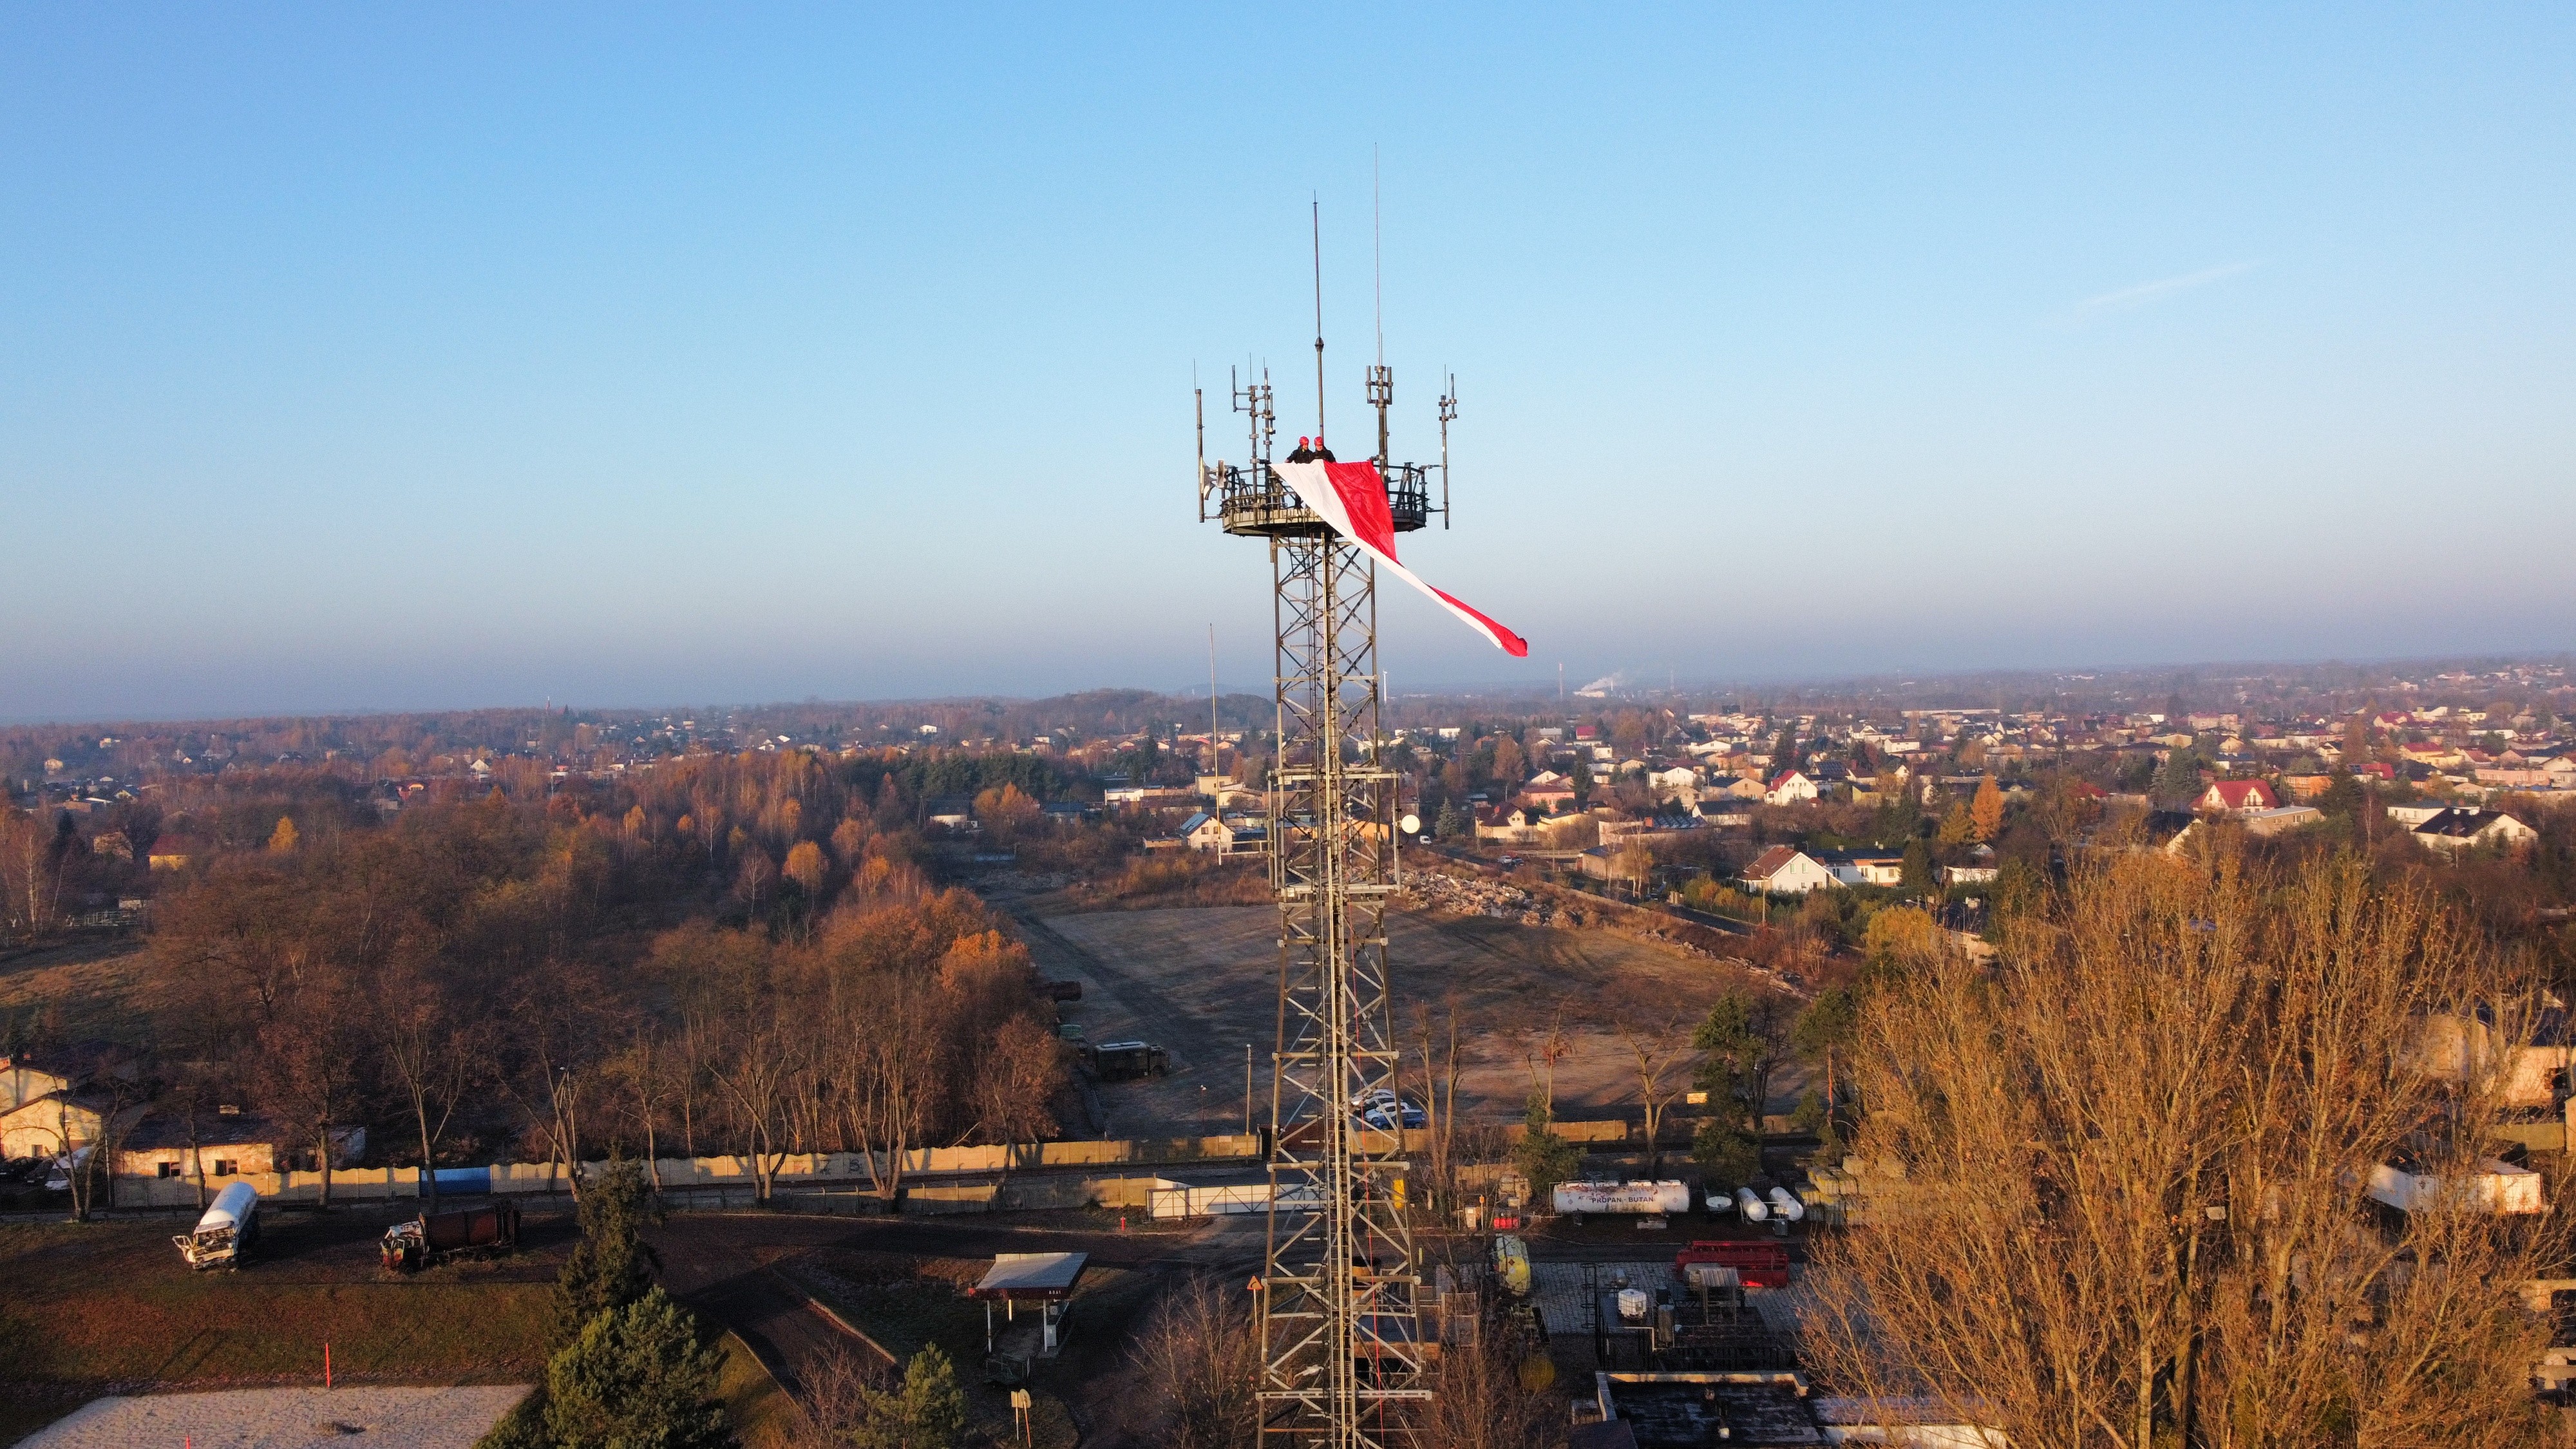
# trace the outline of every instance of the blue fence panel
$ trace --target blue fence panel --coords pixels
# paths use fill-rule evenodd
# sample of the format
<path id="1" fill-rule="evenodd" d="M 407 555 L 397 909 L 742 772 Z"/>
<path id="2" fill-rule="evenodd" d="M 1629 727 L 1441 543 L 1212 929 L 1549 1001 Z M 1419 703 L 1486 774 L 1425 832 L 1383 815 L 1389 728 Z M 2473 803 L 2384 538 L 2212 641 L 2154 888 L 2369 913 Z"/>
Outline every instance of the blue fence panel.
<path id="1" fill-rule="evenodd" d="M 438 1168 L 434 1173 L 436 1189 L 442 1193 L 488 1193 L 492 1191 L 489 1166 L 474 1167 Z M 429 1173 L 423 1171 L 424 1187 Z"/>

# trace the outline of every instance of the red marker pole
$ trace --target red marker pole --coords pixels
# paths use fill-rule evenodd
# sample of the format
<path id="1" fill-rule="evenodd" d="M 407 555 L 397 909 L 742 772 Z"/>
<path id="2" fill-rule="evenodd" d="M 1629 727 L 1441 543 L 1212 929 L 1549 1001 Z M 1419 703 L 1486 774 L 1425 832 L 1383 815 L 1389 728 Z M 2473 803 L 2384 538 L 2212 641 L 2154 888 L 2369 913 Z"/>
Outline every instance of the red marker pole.
<path id="1" fill-rule="evenodd" d="M 325 1371 L 325 1385 L 327 1390 L 332 1387 L 332 1377 L 330 1347 L 326 1340 L 324 1345 Z"/>

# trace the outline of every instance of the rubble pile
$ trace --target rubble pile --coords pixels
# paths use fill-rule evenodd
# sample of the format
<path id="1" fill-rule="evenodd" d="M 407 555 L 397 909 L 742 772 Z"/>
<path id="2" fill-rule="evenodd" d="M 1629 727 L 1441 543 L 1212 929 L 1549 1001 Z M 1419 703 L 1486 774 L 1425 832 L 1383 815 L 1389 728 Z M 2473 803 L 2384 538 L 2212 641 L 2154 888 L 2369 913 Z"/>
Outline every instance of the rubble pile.
<path id="1" fill-rule="evenodd" d="M 1557 908 L 1519 887 L 1498 881 L 1458 877 L 1442 873 L 1416 871 L 1406 875 L 1399 899 L 1405 907 L 1519 922 L 1531 926 L 1559 924 Z"/>
<path id="2" fill-rule="evenodd" d="M 1633 908 L 1608 909 L 1609 902 L 1590 912 L 1576 905 L 1560 905 L 1546 896 L 1503 881 L 1418 870 L 1406 875 L 1398 900 L 1406 908 L 1519 922 L 1524 925 L 1575 928 L 1599 924 L 1734 968 L 1764 980 L 1774 988 L 1804 1001 L 1815 993 L 1800 973 L 1713 950 L 1687 936 L 1647 922 L 1647 912 Z"/>

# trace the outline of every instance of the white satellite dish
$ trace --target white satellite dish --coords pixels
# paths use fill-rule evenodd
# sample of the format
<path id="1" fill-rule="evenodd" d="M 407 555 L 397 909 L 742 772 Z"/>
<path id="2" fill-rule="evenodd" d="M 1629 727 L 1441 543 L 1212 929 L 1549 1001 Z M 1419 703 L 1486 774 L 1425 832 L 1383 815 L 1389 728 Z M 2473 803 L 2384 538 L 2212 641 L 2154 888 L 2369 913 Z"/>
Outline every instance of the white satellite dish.
<path id="1" fill-rule="evenodd" d="M 1421 828 L 1421 823 L 1418 815 L 1407 813 L 1399 823 L 1402 831 L 1407 834 L 1418 834 Z"/>

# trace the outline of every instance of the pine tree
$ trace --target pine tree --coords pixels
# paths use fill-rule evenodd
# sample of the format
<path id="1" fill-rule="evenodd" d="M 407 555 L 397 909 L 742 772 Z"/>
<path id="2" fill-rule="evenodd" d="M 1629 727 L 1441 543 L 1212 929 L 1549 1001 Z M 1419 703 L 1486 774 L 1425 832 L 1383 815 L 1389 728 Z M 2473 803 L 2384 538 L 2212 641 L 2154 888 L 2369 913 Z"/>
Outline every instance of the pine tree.
<path id="1" fill-rule="evenodd" d="M 862 1422 L 850 1432 L 850 1441 L 861 1449 L 956 1449 L 966 1430 L 966 1403 L 949 1356 L 934 1343 L 921 1349 L 907 1364 L 901 1387 L 890 1392 L 863 1388 Z"/>
<path id="2" fill-rule="evenodd" d="M 651 1210 L 650 1192 L 639 1165 L 616 1158 L 587 1181 L 578 1208 L 580 1237 L 559 1275 L 554 1297 L 554 1342 L 561 1346 L 576 1341 L 601 1314 L 628 1306 L 644 1298 L 652 1287 L 647 1249 L 638 1235 Z"/>
<path id="3" fill-rule="evenodd" d="M 642 1449 L 731 1449 L 736 1443 L 716 1395 L 723 1354 L 713 1346 L 700 1343 L 694 1317 L 656 1287 L 637 1301 L 600 1314 L 548 1366 L 544 1423 L 548 1440 L 559 1449 Z"/>
<path id="4" fill-rule="evenodd" d="M 1901 887 L 1910 896 L 1929 895 L 1935 889 L 1930 852 L 1924 841 L 1919 838 L 1908 839 L 1904 850 Z"/>
<path id="5" fill-rule="evenodd" d="M 2197 758 L 2187 750 L 2177 749 L 2170 752 L 2155 776 L 2154 794 L 2158 804 L 2176 807 L 2188 806 L 2201 792 L 2202 787 Z"/>
<path id="6" fill-rule="evenodd" d="M 1719 1118 L 1702 1120 L 1693 1138 L 1692 1159 L 1702 1170 L 1711 1191 L 1726 1192 L 1746 1184 L 1761 1173 L 1759 1141 L 1739 1125 Z"/>
<path id="7" fill-rule="evenodd" d="M 1525 1120 L 1526 1134 L 1513 1150 L 1514 1161 L 1528 1182 L 1533 1206 L 1549 1201 L 1555 1185 L 1573 1178 L 1581 1167 L 1581 1150 L 1552 1130 L 1552 1112 L 1544 1093 L 1534 1092 L 1529 1099 Z"/>

